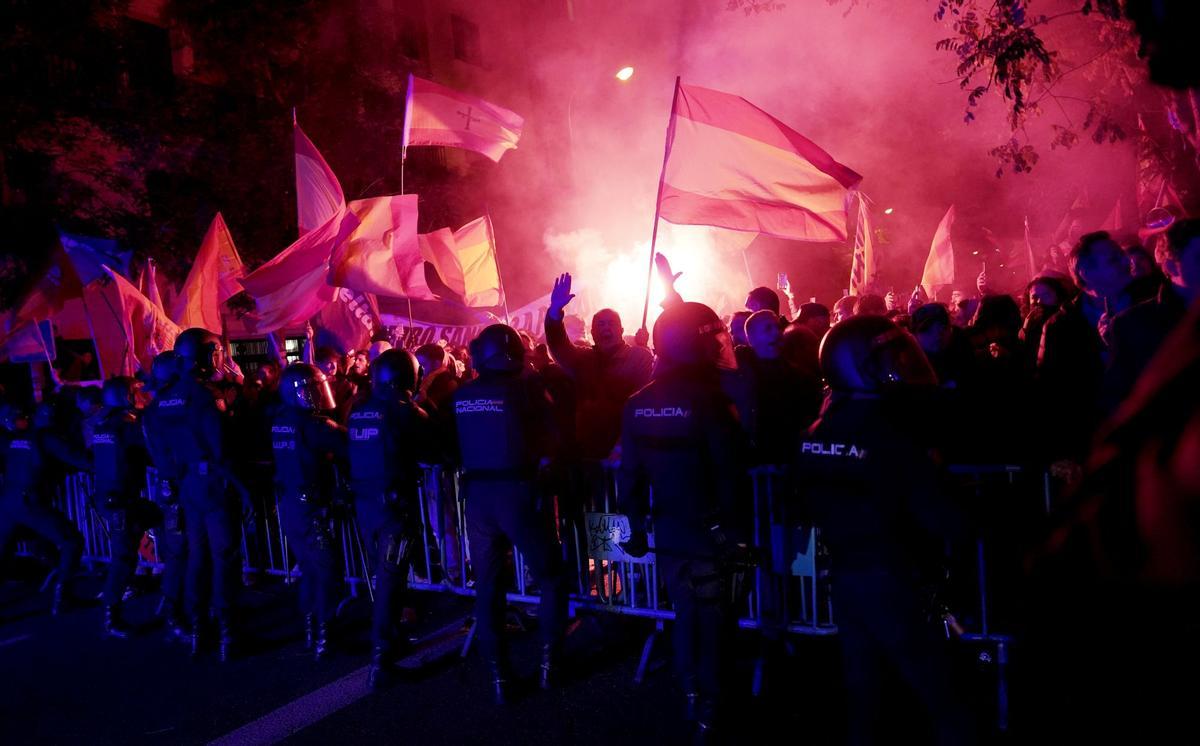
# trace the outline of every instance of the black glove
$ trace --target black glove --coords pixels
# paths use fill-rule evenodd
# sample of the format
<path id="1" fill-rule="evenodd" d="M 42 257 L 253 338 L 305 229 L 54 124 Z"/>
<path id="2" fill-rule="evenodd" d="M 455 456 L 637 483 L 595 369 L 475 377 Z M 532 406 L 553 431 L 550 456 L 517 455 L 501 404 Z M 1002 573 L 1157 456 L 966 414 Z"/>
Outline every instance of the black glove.
<path id="1" fill-rule="evenodd" d="M 730 569 L 744 569 L 752 567 L 758 564 L 758 557 L 755 549 L 745 544 L 738 543 L 729 539 L 720 524 L 714 524 L 710 529 L 710 535 L 712 539 L 718 565 Z"/>
<path id="2" fill-rule="evenodd" d="M 648 537 L 645 531 L 633 531 L 627 542 L 621 542 L 619 545 L 625 553 L 635 558 L 640 558 L 645 556 L 649 551 Z"/>

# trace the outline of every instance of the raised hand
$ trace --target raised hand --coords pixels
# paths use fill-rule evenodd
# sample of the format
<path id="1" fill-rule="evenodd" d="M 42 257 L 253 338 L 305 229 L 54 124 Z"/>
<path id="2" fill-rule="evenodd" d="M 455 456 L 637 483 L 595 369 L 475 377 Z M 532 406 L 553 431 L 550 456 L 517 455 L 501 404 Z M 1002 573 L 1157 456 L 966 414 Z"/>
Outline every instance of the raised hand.
<path id="1" fill-rule="evenodd" d="M 654 260 L 659 277 L 661 278 L 666 288 L 673 289 L 675 281 L 681 276 L 682 272 L 673 273 L 668 258 L 660 252 L 655 254 Z"/>
<path id="2" fill-rule="evenodd" d="M 563 311 L 565 307 L 575 296 L 571 291 L 572 279 L 570 273 L 564 273 L 555 280 L 550 299 L 550 305 L 548 309 L 548 314 L 553 317 L 560 319 L 563 317 Z"/>
<path id="3" fill-rule="evenodd" d="M 915 312 L 915 310 L 923 305 L 927 302 L 927 297 L 921 285 L 917 284 L 909 299 L 907 311 L 910 316 Z"/>

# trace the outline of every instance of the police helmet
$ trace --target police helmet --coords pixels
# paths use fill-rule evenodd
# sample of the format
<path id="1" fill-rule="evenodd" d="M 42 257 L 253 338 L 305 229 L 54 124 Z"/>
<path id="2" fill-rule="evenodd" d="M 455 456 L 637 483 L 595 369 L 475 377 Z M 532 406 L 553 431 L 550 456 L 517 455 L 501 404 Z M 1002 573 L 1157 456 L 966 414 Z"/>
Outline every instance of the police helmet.
<path id="1" fill-rule="evenodd" d="M 936 376 L 920 346 L 911 335 L 886 318 L 875 316 L 855 316 L 836 325 L 826 334 L 821 344 L 819 355 L 821 371 L 830 388 L 836 392 L 879 393 L 898 386 L 936 385 Z"/>
<path id="2" fill-rule="evenodd" d="M 521 371 L 524 365 L 525 347 L 519 335 L 512 327 L 502 324 L 496 324 L 486 327 L 470 344 L 470 352 L 473 365 L 477 370 L 487 372 L 502 372 L 515 373 Z"/>
<path id="3" fill-rule="evenodd" d="M 102 402 L 104 407 L 118 409 L 129 409 L 133 407 L 134 401 L 134 379 L 123 376 L 116 376 L 105 382 L 102 391 Z"/>
<path id="4" fill-rule="evenodd" d="M 47 399 L 36 406 L 32 419 L 32 426 L 37 429 L 43 429 L 52 427 L 56 423 L 58 412 L 56 404 L 53 400 Z"/>
<path id="5" fill-rule="evenodd" d="M 0 405 L 0 427 L 10 432 L 16 432 L 25 428 L 28 424 L 28 418 L 24 410 L 19 406 L 15 404 L 6 402 Z"/>
<path id="6" fill-rule="evenodd" d="M 172 384 L 178 379 L 179 371 L 179 355 L 172 350 L 159 353 L 153 360 L 151 367 L 151 375 L 154 388 L 163 388 Z"/>
<path id="7" fill-rule="evenodd" d="M 653 336 L 655 351 L 661 361 L 671 366 L 696 365 L 733 370 L 736 366 L 731 335 L 715 312 L 703 303 L 685 302 L 671 307 L 663 312 L 654 325 Z"/>
<path id="8" fill-rule="evenodd" d="M 219 361 L 220 343 L 218 336 L 204 328 L 192 327 L 180 333 L 175 342 L 174 351 L 178 356 L 181 373 L 191 373 L 207 379 L 214 374 Z"/>
<path id="9" fill-rule="evenodd" d="M 281 375 L 279 389 L 281 398 L 285 406 L 310 411 L 332 411 L 336 406 L 327 380 L 323 372 L 311 364 L 303 363 L 295 363 L 288 366 Z"/>
<path id="10" fill-rule="evenodd" d="M 421 378 L 421 368 L 415 356 L 406 350 L 398 349 L 390 349 L 381 353 L 370 366 L 372 392 L 388 399 L 410 396 L 416 390 Z"/>

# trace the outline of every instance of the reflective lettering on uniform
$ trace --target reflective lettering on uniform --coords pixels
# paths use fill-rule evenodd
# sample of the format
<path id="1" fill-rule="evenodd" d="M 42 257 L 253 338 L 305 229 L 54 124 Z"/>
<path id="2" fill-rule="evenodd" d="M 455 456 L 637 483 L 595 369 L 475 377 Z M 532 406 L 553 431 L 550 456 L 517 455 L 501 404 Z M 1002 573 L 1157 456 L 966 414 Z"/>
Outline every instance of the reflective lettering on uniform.
<path id="1" fill-rule="evenodd" d="M 380 431 L 378 428 L 369 427 L 359 428 L 352 427 L 348 429 L 350 439 L 356 441 L 366 441 L 371 440 L 378 436 Z"/>
<path id="2" fill-rule="evenodd" d="M 468 400 L 464 399 L 457 402 L 455 411 L 459 414 L 470 413 L 490 412 L 495 413 L 504 413 L 505 400 L 501 399 L 474 399 Z"/>
<path id="3" fill-rule="evenodd" d="M 651 418 L 686 418 L 690 417 L 690 410 L 679 407 L 664 407 L 662 408 L 636 408 L 634 414 L 635 417 Z"/>
<path id="4" fill-rule="evenodd" d="M 26 440 L 13 440 L 10 444 L 11 448 L 23 450 L 33 450 L 30 442 Z"/>
<path id="5" fill-rule="evenodd" d="M 383 413 L 378 411 L 365 410 L 352 413 L 349 418 L 352 420 L 383 420 Z"/>
<path id="6" fill-rule="evenodd" d="M 167 399 L 159 400 L 157 404 L 158 408 L 175 407 L 183 406 L 187 403 L 185 399 L 173 398 L 175 399 Z"/>
<path id="7" fill-rule="evenodd" d="M 116 440 L 113 434 L 109 433 L 93 433 L 93 444 L 115 444 Z"/>
<path id="8" fill-rule="evenodd" d="M 862 459 L 866 457 L 866 450 L 854 444 L 830 443 L 804 441 L 801 445 L 801 453 L 822 456 Z"/>
<path id="9" fill-rule="evenodd" d="M 273 440 L 272 444 L 273 450 L 296 450 L 297 445 L 293 438 L 288 440 Z M 278 435 L 295 435 L 297 428 L 287 425 L 272 425 L 272 433 Z"/>

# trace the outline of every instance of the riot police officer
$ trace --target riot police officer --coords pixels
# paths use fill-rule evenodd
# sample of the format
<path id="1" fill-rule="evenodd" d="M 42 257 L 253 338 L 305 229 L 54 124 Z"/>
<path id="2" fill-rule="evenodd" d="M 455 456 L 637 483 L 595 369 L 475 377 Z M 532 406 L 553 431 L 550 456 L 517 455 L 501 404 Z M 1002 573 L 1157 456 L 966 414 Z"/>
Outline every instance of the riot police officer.
<path id="1" fill-rule="evenodd" d="M 334 465 L 346 461 L 346 430 L 318 412 L 332 411 L 333 398 L 324 374 L 312 364 L 294 363 L 281 374 L 279 391 L 282 405 L 274 418 L 271 429 L 280 521 L 291 549 L 296 553 L 302 572 L 300 592 L 306 623 L 306 637 L 316 659 L 320 660 L 328 650 L 329 628 L 338 600 L 339 576 L 336 566 L 330 510 L 335 486 Z"/>
<path id="2" fill-rule="evenodd" d="M 412 550 L 420 537 L 419 503 L 416 492 L 419 479 L 421 457 L 429 455 L 434 438 L 433 429 L 426 414 L 411 401 L 419 384 L 421 371 L 416 358 L 406 350 L 392 349 L 384 352 L 370 364 L 370 396 L 354 406 L 348 417 L 350 473 L 358 524 L 369 547 L 374 548 L 376 584 L 372 628 L 373 655 L 368 680 L 373 689 L 386 685 L 398 642 L 396 628 L 401 612 Z"/>
<path id="3" fill-rule="evenodd" d="M 677 616 L 672 635 L 676 670 L 687 700 L 689 719 L 696 721 L 697 737 L 710 738 L 716 723 L 722 677 L 736 625 L 734 609 L 735 575 L 745 554 L 743 521 L 749 512 L 745 437 L 731 399 L 722 390 L 721 373 L 736 368 L 731 336 L 713 310 L 702 304 L 685 301 L 665 310 L 654 326 L 653 337 L 658 360 L 653 380 L 626 403 L 623 413 L 618 507 L 629 518 L 631 535 L 624 545 L 628 553 L 639 557 L 647 552 L 648 517 L 652 517 L 657 561 Z"/>
<path id="4" fill-rule="evenodd" d="M 924 389 L 936 384 L 936 377 L 917 342 L 906 332 L 882 317 L 854 317 L 835 326 L 825 337 L 820 348 L 820 369 L 831 391 L 820 417 L 801 440 L 795 457 L 796 479 L 804 510 L 821 530 L 833 562 L 839 632 L 850 708 L 850 742 L 874 743 L 873 718 L 880 710 L 881 662 L 890 663 L 917 695 L 931 717 L 940 743 L 970 743 L 975 737 L 968 712 L 953 688 L 944 643 L 922 610 L 917 576 L 922 552 L 918 536 L 954 539 L 963 528 L 954 506 L 939 493 L 937 472 L 927 452 L 913 440 L 913 401 L 919 401 Z"/>
<path id="5" fill-rule="evenodd" d="M 56 615 L 63 611 L 71 601 L 69 587 L 78 568 L 83 546 L 83 538 L 68 518 L 50 505 L 52 468 L 57 463 L 83 470 L 90 466 L 85 457 L 53 432 L 55 405 L 48 400 L 38 406 L 31 421 L 15 407 L 6 408 L 3 418 L 3 427 L 9 432 L 5 457 L 5 476 L 0 498 L 0 552 L 5 548 L 18 527 L 25 527 L 53 543 L 59 554 L 53 593 L 52 613 Z"/>
<path id="6" fill-rule="evenodd" d="M 188 548 L 185 600 L 191 623 L 192 655 L 198 654 L 202 647 L 206 617 L 209 606 L 218 623 L 219 657 L 225 661 L 233 652 L 235 637 L 234 617 L 241 572 L 238 539 L 238 504 L 228 489 L 223 416 L 210 386 L 220 368 L 221 347 L 217 336 L 201 328 L 191 328 L 178 335 L 174 349 L 179 365 L 179 379 L 159 391 L 146 422 L 147 444 L 162 481 L 159 491 L 179 496 Z"/>
<path id="7" fill-rule="evenodd" d="M 120 638 L 127 637 L 130 632 L 121 616 L 121 602 L 128 582 L 136 566 L 140 542 L 145 530 L 157 522 L 157 513 L 153 504 L 140 497 L 145 481 L 145 470 L 148 459 L 142 429 L 134 408 L 134 380 L 126 377 L 114 377 L 104 384 L 102 392 L 102 410 L 93 430 L 92 449 L 95 483 L 95 504 L 107 523 L 111 551 L 111 559 L 102 596 L 104 607 L 104 630 L 107 635 Z"/>
<path id="8" fill-rule="evenodd" d="M 178 476 L 168 472 L 172 465 L 156 463 L 157 477 L 150 485 L 150 498 L 157 509 L 159 521 L 154 527 L 154 542 L 156 558 L 163 567 L 161 575 L 161 601 L 158 612 L 163 617 L 172 636 L 177 639 L 191 641 L 184 618 L 184 594 L 187 563 L 187 549 L 182 510 L 179 501 Z M 175 351 L 165 351 L 154 357 L 151 368 L 151 385 L 155 400 L 179 379 L 179 359 Z M 142 413 L 143 436 L 150 442 L 149 434 L 158 431 L 153 423 L 157 411 L 153 400 Z"/>
<path id="9" fill-rule="evenodd" d="M 505 596 L 501 578 L 510 544 L 517 545 L 542 592 L 539 610 L 539 626 L 542 639 L 541 687 L 550 687 L 558 668 L 567 601 L 561 568 L 561 551 L 553 536 L 536 483 L 540 462 L 551 454 L 554 441 L 552 407 L 539 376 L 525 366 L 525 349 L 515 329 L 498 323 L 484 329 L 470 345 L 471 357 L 479 377 L 458 389 L 453 400 L 469 537 L 477 589 L 476 638 L 491 670 L 496 701 L 502 705 L 509 676 L 507 655 L 502 637 Z"/>

